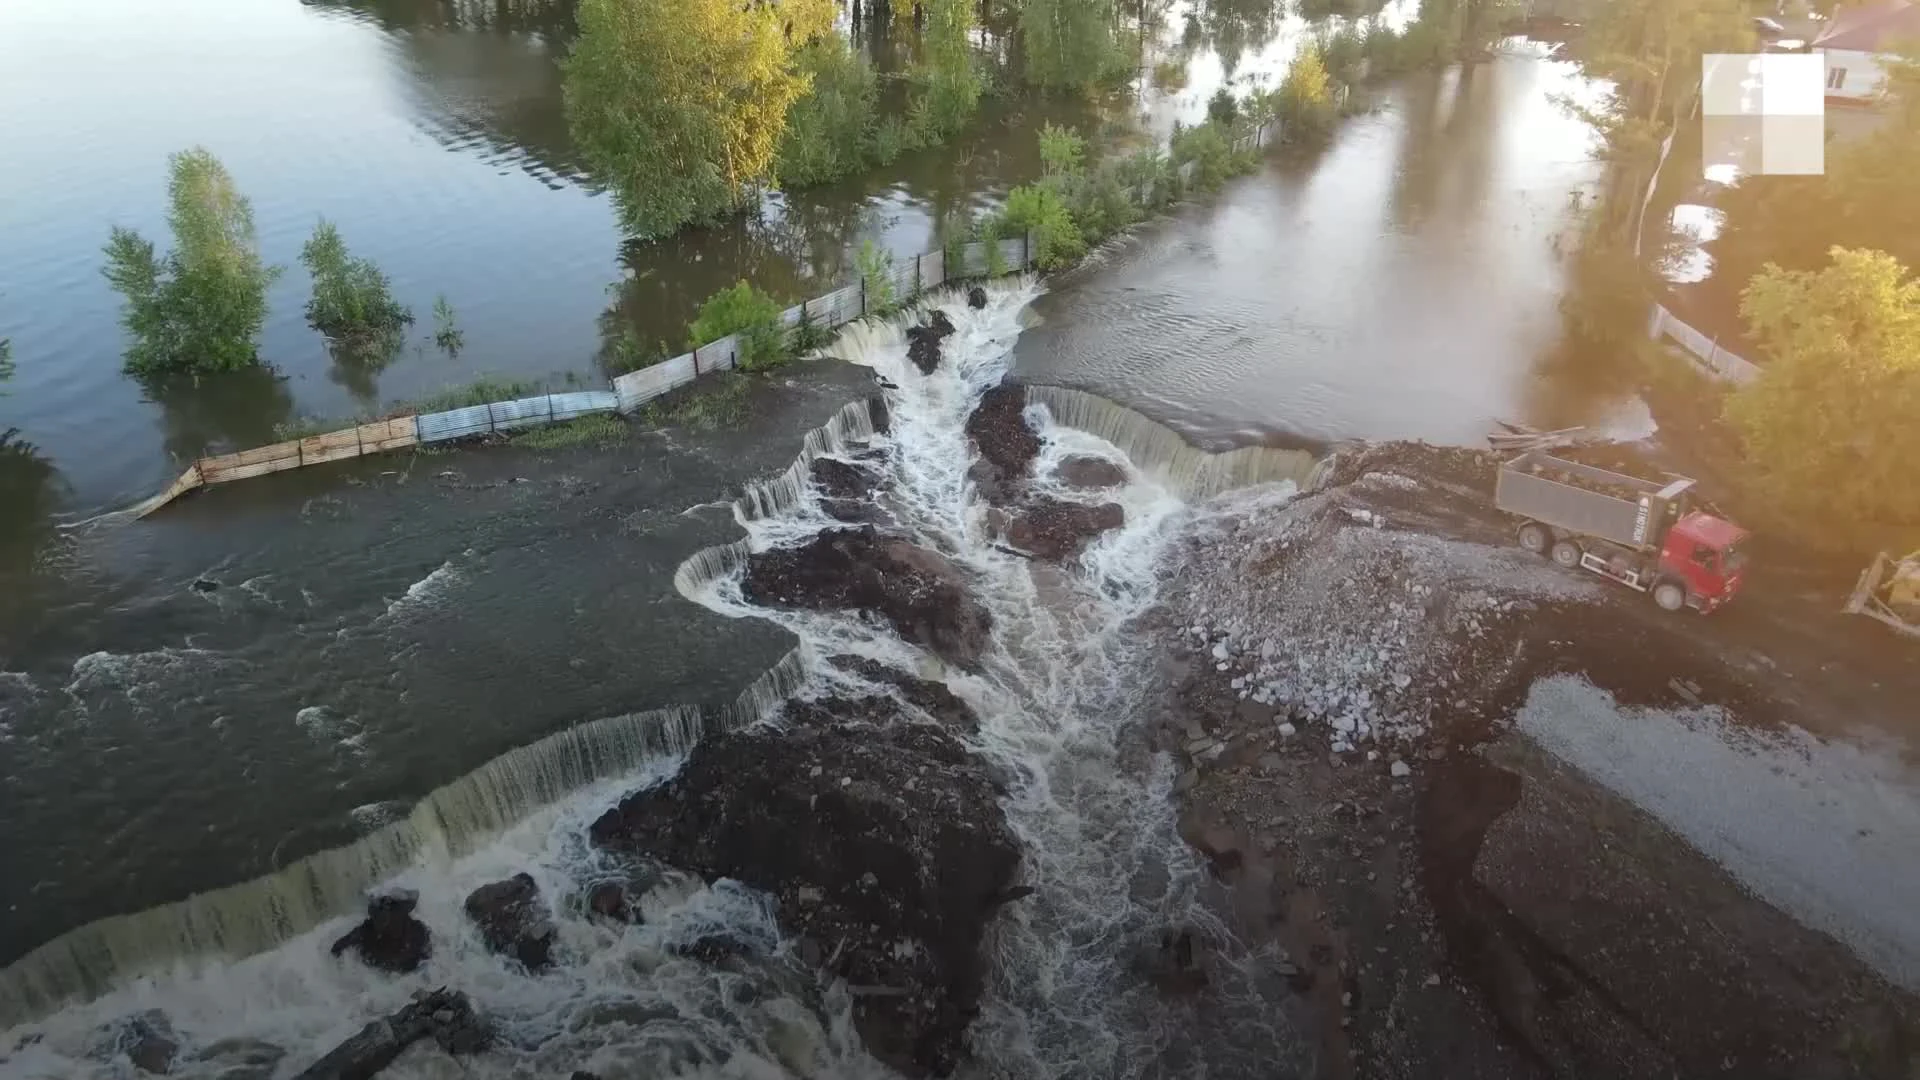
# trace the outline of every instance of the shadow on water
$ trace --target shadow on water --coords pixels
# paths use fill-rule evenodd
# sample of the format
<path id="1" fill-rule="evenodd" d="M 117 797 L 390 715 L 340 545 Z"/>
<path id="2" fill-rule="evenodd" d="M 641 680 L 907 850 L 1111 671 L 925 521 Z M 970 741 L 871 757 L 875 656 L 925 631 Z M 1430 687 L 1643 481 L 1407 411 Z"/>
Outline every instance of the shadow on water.
<path id="1" fill-rule="evenodd" d="M 170 377 L 145 381 L 146 399 L 160 407 L 164 450 L 182 466 L 198 457 L 272 443 L 295 414 L 294 400 L 285 377 L 265 365 L 212 375 Z"/>

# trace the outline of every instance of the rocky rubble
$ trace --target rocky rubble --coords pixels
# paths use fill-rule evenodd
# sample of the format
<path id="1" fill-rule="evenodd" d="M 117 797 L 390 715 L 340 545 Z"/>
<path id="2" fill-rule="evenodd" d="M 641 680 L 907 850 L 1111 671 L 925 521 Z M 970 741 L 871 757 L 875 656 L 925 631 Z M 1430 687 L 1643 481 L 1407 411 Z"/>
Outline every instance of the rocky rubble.
<path id="1" fill-rule="evenodd" d="M 989 505 L 987 523 L 990 533 L 1016 552 L 1052 561 L 1076 557 L 1097 535 L 1125 524 L 1125 512 L 1118 503 L 1086 504 L 1033 493 L 1029 487 L 1042 442 L 1025 420 L 1025 387 L 1008 381 L 987 391 L 965 425 L 977 455 L 969 473 L 981 498 Z M 1062 480 L 1076 475 L 1084 487 L 1110 486 L 1124 481 L 1125 473 L 1116 464 L 1080 455 L 1061 465 Z"/>
<path id="2" fill-rule="evenodd" d="M 998 907 L 1011 898 L 1021 856 L 989 775 L 955 738 L 928 724 L 847 722 L 813 712 L 784 732 L 736 732 L 700 743 L 676 778 L 623 801 L 591 826 L 592 842 L 614 850 L 646 854 L 711 879 L 730 877 L 775 895 L 782 929 L 800 938 L 799 956 L 846 982 L 855 1000 L 854 1021 L 870 1053 L 905 1074 L 945 1076 L 957 1065 L 983 984 L 981 941 Z"/>
<path id="3" fill-rule="evenodd" d="M 856 610 L 884 618 L 905 639 L 926 647 L 944 659 L 967 669 L 976 668 L 991 632 L 991 614 L 971 595 L 957 567 L 937 552 L 869 527 L 825 530 L 801 546 L 751 554 L 740 586 L 749 602 L 771 606 L 825 610 Z"/>

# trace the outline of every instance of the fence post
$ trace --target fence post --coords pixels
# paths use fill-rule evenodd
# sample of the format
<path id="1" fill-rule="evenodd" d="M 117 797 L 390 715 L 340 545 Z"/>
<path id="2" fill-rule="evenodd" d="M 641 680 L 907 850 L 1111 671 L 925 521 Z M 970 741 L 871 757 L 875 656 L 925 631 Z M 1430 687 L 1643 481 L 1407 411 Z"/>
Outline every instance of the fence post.
<path id="1" fill-rule="evenodd" d="M 1030 268 L 1032 265 L 1032 234 L 1030 230 L 1023 234 L 1023 250 L 1022 269 Z"/>
<path id="2" fill-rule="evenodd" d="M 1710 340 L 1710 350 L 1706 359 L 1709 367 L 1714 368 L 1714 362 L 1717 356 L 1718 349 L 1716 336 Z"/>
<path id="3" fill-rule="evenodd" d="M 860 289 L 860 294 L 861 316 L 867 315 L 867 289 L 865 276 L 862 274 L 859 281 Z"/>
<path id="4" fill-rule="evenodd" d="M 923 290 L 921 264 L 924 253 L 914 256 L 915 268 L 914 296 L 917 298 Z"/>
<path id="5" fill-rule="evenodd" d="M 699 346 L 695 345 L 692 350 L 692 356 L 693 372 L 697 378 L 700 373 Z"/>

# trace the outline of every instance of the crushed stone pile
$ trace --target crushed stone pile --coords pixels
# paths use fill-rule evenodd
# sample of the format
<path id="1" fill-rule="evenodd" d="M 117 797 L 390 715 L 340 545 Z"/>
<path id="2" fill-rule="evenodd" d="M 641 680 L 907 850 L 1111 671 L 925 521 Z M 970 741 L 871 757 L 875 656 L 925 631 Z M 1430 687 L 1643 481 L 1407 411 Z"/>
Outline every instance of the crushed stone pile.
<path id="1" fill-rule="evenodd" d="M 1231 493 L 1201 508 L 1198 523 L 1169 555 L 1178 612 L 1195 647 L 1256 714 L 1270 706 L 1279 735 L 1322 739 L 1340 754 L 1420 740 L 1442 709 L 1455 716 L 1473 707 L 1477 688 L 1491 684 L 1517 658 L 1512 635 L 1499 630 L 1549 605 L 1576 603 L 1599 596 L 1598 587 L 1516 548 L 1492 546 L 1418 532 L 1405 510 L 1411 500 L 1449 498 L 1451 485 L 1421 474 L 1418 462 L 1382 460 L 1378 468 L 1337 475 L 1336 486 L 1298 497 L 1277 488 Z"/>

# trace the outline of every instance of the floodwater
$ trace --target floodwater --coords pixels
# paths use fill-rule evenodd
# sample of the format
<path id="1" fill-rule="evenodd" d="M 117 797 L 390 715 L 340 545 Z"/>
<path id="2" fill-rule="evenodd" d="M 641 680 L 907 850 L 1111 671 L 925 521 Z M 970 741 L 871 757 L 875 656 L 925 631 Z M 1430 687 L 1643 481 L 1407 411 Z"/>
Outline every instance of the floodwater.
<path id="1" fill-rule="evenodd" d="M 1562 269 L 1558 243 L 1572 224 L 1574 201 L 1595 180 L 1590 130 L 1565 114 L 1552 95 L 1590 92 L 1571 64 L 1504 55 L 1482 65 L 1414 75 L 1373 92 L 1370 112 L 1346 121 L 1325 149 L 1281 153 L 1222 194 L 1145 226 L 1057 286 L 1040 308 L 1047 324 L 1021 340 L 1019 371 L 1027 378 L 1085 388 L 1114 398 L 1213 447 L 1263 440 L 1321 442 L 1345 438 L 1417 438 L 1457 444 L 1479 443 L 1494 419 L 1596 423 L 1631 429 L 1646 422 L 1633 403 L 1580 401 L 1534 372 L 1558 335 Z"/>
<path id="2" fill-rule="evenodd" d="M 724 513 L 682 514 L 791 459 L 799 433 L 866 384 L 846 371 L 768 387 L 763 420 L 724 437 L 647 436 L 617 453 L 491 450 L 392 458 L 266 479 L 192 498 L 145 523 L 72 521 L 146 494 L 202 450 L 270 441 L 274 424 L 297 415 L 339 415 L 489 375 L 592 379 L 608 338 L 625 330 L 672 342 L 701 297 L 742 276 L 794 297 L 838 279 L 863 236 L 904 252 L 927 247 L 943 207 L 984 202 L 1037 171 L 1032 127 L 1063 111 L 1003 102 L 964 140 L 834 188 L 775 199 L 756 219 L 643 246 L 622 246 L 608 201 L 582 182 L 561 118 L 556 59 L 570 29 L 562 4 L 185 0 L 176 4 L 18 0 L 0 9 L 0 98 L 0 141 L 10 156 L 0 211 L 0 326 L 20 367 L 1 406 L 0 534 L 0 865 L 29 870 L 0 876 L 7 957 L 80 922 L 255 874 L 351 835 L 496 754 L 583 719 L 656 706 L 729 700 L 791 640 L 754 623 L 725 623 L 678 600 L 669 583 L 678 561 L 733 529 Z M 1205 441 L 1393 435 L 1471 442 L 1493 416 L 1521 419 L 1566 408 L 1531 372 L 1551 336 L 1559 270 L 1552 245 L 1591 169 L 1584 133 L 1549 98 L 1578 84 L 1563 64 L 1508 59 L 1387 87 L 1322 150 L 1281 155 L 1216 197 L 1147 226 L 1052 285 L 1016 355 L 1021 375 L 1096 390 Z M 423 320 L 441 292 L 457 310 L 468 347 L 455 359 L 418 346 L 378 373 L 335 365 L 302 317 L 305 277 L 291 272 L 275 287 L 263 351 L 275 370 L 148 392 L 121 375 L 115 298 L 97 272 L 110 223 L 163 233 L 165 155 L 197 142 L 219 154 L 253 202 L 266 257 L 289 265 L 318 214 L 337 221 L 353 249 L 378 261 Z M 1224 20 L 1210 7 L 1147 55 L 1189 64 L 1185 88 L 1142 92 L 1127 120 L 1153 132 L 1200 111 L 1215 86 L 1270 77 L 1306 28 L 1298 19 Z"/>
<path id="3" fill-rule="evenodd" d="M 1010 105 L 1012 123 L 989 121 L 952 145 L 906 157 L 882 173 L 770 200 L 760 216 L 643 245 L 623 245 L 610 200 L 587 184 L 565 128 L 558 61 L 571 32 L 570 4 L 548 0 L 442 3 L 425 0 L 188 0 L 158 6 L 141 0 L 16 0 L 0 8 L 0 143 L 9 160 L 0 195 L 0 338 L 10 338 L 19 371 L 0 400 L 0 424 L 54 468 L 54 503 L 89 510 L 127 504 L 156 490 L 199 454 L 272 442 L 275 425 L 300 417 L 346 417 L 490 375 L 563 384 L 568 375 L 603 386 L 600 359 L 626 331 L 677 352 L 700 300 L 743 277 L 795 301 L 840 284 L 864 238 L 906 254 L 929 249 L 939 212 L 969 200 L 987 201 L 1039 171 L 1033 130 L 1042 115 L 1085 120 L 1081 111 Z M 99 272 L 110 225 L 133 226 L 165 248 L 166 156 L 198 143 L 217 154 L 252 203 L 264 258 L 289 269 L 272 290 L 261 355 L 274 372 L 147 388 L 122 375 L 118 299 Z M 406 351 L 385 371 L 333 360 L 303 316 L 309 285 L 297 253 L 320 216 L 336 222 L 351 250 L 378 263 L 417 318 Z M 451 359 L 432 346 L 434 301 L 443 294 L 456 312 L 465 347 Z"/>

